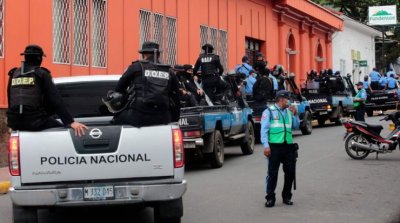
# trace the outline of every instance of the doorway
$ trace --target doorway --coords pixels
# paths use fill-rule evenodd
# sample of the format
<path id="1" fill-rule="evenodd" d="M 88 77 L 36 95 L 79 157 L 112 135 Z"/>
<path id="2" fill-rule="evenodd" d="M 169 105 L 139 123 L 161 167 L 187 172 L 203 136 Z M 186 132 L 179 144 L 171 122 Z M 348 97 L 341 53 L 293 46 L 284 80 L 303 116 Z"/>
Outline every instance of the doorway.
<path id="1" fill-rule="evenodd" d="M 253 66 L 256 60 L 256 54 L 257 52 L 261 52 L 262 46 L 264 43 L 264 42 L 259 40 L 248 37 L 246 37 L 245 40 L 245 45 L 246 49 L 245 50 L 245 54 L 249 59 L 249 63 L 252 67 Z M 263 52 L 264 56 L 265 58 L 265 54 Z"/>

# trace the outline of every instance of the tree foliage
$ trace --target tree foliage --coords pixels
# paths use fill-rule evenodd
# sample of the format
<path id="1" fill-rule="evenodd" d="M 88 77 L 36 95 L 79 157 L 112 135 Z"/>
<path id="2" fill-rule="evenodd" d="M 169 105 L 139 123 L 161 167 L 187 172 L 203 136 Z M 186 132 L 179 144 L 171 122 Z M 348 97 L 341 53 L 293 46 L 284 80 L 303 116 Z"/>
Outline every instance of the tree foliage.
<path id="1" fill-rule="evenodd" d="M 400 0 L 311 0 L 314 2 L 324 6 L 333 8 L 341 12 L 345 15 L 353 19 L 366 24 L 368 23 L 368 10 L 369 6 L 397 5 L 397 18 L 400 18 Z M 385 63 L 395 62 L 400 55 L 400 25 L 396 25 L 398 26 L 373 27 L 381 31 L 384 29 L 386 34 L 385 38 L 389 38 L 395 41 L 385 45 L 384 49 L 386 53 L 385 54 Z M 382 45 L 378 43 L 376 47 L 377 54 L 377 58 L 382 58 L 380 53 Z M 380 65 L 382 66 L 383 61 L 380 61 Z"/>

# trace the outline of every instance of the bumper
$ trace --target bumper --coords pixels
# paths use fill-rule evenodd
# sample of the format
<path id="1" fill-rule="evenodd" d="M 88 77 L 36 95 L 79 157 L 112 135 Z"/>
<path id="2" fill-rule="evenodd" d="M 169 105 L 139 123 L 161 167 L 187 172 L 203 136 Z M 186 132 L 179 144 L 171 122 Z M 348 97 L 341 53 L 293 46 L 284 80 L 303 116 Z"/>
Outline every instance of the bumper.
<path id="1" fill-rule="evenodd" d="M 396 107 L 397 101 L 392 101 L 394 102 L 390 102 L 383 104 L 376 104 L 372 103 L 366 104 L 366 109 L 377 109 L 375 110 L 384 109 L 395 109 Z"/>
<path id="2" fill-rule="evenodd" d="M 187 149 L 193 149 L 199 146 L 204 146 L 204 142 L 203 138 L 185 138 L 183 139 L 184 143 L 184 148 Z"/>
<path id="3" fill-rule="evenodd" d="M 187 182 L 184 179 L 182 182 L 170 184 L 146 185 L 115 185 L 114 190 L 115 198 L 108 200 L 104 200 L 88 201 L 83 199 L 84 193 L 83 187 L 60 188 L 48 189 L 31 189 L 25 190 L 10 188 L 10 196 L 13 203 L 20 206 L 85 206 L 119 204 L 129 204 L 149 202 L 174 200 L 181 198 L 186 191 Z"/>

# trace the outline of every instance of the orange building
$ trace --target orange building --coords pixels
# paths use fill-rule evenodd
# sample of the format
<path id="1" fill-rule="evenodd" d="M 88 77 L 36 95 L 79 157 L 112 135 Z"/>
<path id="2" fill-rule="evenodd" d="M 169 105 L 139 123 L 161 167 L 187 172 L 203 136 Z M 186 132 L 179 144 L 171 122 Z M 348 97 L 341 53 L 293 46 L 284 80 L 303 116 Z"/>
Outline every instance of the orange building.
<path id="1" fill-rule="evenodd" d="M 159 42 L 163 49 L 163 61 L 172 64 L 195 63 L 200 51 L 200 46 L 207 42 L 213 44 L 221 58 L 225 68 L 231 69 L 240 62 L 243 55 L 247 54 L 252 58 L 256 51 L 261 51 L 266 57 L 270 66 L 280 63 L 291 73 L 297 74 L 296 81 L 305 80 L 306 71 L 312 68 L 319 69 L 332 66 L 331 36 L 335 32 L 343 29 L 343 20 L 321 7 L 307 0 L 112 0 L 0 0 L 0 108 L 5 108 L 7 104 L 6 96 L 7 74 L 10 69 L 19 65 L 23 58 L 19 55 L 27 44 L 37 44 L 43 47 L 46 55 L 43 65 L 51 70 L 53 76 L 64 76 L 94 74 L 111 74 L 122 73 L 133 60 L 139 59 L 138 49 L 143 41 L 152 40 Z"/>

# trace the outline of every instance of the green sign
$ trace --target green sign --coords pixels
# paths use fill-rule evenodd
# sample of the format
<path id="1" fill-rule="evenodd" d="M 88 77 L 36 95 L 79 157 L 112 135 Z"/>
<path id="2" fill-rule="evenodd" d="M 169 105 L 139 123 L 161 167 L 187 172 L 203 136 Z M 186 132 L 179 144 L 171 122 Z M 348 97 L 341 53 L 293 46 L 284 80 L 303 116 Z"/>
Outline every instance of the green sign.
<path id="1" fill-rule="evenodd" d="M 360 60 L 359 62 L 359 66 L 362 67 L 367 67 L 368 65 L 368 61 L 366 60 Z"/>
<path id="2" fill-rule="evenodd" d="M 397 9 L 396 5 L 391 5 L 387 6 L 375 6 L 369 7 L 369 25 L 393 25 L 397 24 Z"/>

